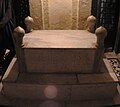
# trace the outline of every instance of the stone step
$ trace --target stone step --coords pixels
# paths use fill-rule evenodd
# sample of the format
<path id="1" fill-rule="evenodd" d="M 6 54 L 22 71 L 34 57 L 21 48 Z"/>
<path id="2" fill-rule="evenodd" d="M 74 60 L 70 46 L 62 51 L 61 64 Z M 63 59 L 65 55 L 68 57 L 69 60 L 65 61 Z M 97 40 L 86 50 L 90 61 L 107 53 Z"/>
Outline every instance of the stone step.
<path id="1" fill-rule="evenodd" d="M 4 79 L 3 82 L 3 86 L 4 94 L 7 96 L 11 97 L 15 98 L 14 97 L 26 99 L 33 99 L 48 100 L 47 96 L 45 96 L 45 90 L 50 87 L 55 90 L 56 97 L 52 99 L 57 100 L 61 100 L 66 101 L 71 100 L 89 100 L 107 98 L 112 98 L 116 95 L 117 91 L 118 80 L 115 74 L 114 73 L 110 73 L 104 72 L 103 73 L 93 74 L 48 74 L 30 73 L 19 73 L 17 76 L 16 80 L 12 81 L 11 82 L 9 77 Z M 12 91 L 15 90 L 17 91 Z M 53 93 L 54 95 L 54 92 Z"/>
<path id="2" fill-rule="evenodd" d="M 53 100 L 48 100 L 44 101 L 36 100 L 30 100 L 20 99 L 8 98 L 3 96 L 1 97 L 0 98 L 1 99 L 0 102 L 1 100 L 0 104 L 5 106 L 6 107 L 6 106 L 15 107 L 52 107 L 50 106 L 55 107 L 106 107 L 104 106 L 113 107 L 119 107 L 120 103 L 120 101 L 114 101 L 114 99 L 107 99 L 99 100 L 83 101 L 68 101 L 66 102 L 62 101 L 64 102 Z"/>
<path id="3" fill-rule="evenodd" d="M 51 74 L 45 74 L 47 73 L 42 74 L 38 73 L 34 73 L 26 72 L 27 73 L 18 72 L 18 68 L 16 62 L 16 58 L 14 58 L 11 63 L 4 76 L 2 81 L 3 83 L 3 89 L 2 89 L 4 93 L 3 94 L 8 97 L 14 98 L 29 99 L 36 100 L 34 99 L 41 100 L 49 100 L 68 101 L 75 101 L 79 100 L 81 101 L 85 100 L 106 99 L 110 99 L 117 95 L 118 91 L 117 90 L 118 80 L 114 73 L 111 71 L 110 66 L 108 71 L 105 67 L 104 69 L 102 67 L 102 70 L 106 70 L 104 72 L 96 74 Z M 108 65 L 105 62 L 106 66 Z"/>
<path id="4" fill-rule="evenodd" d="M 25 83 L 30 84 L 28 83 L 37 84 L 42 84 L 40 85 L 49 84 L 56 84 L 61 85 L 72 84 L 70 85 L 74 84 L 72 85 L 79 84 L 93 84 L 108 83 L 118 83 L 118 80 L 115 74 L 116 73 L 104 73 L 88 74 L 47 74 L 31 73 L 19 73 L 16 83 Z"/>
<path id="5" fill-rule="evenodd" d="M 70 101 L 77 100 L 89 100 L 107 98 L 112 98 L 117 94 L 117 90 L 118 80 L 114 73 L 109 73 L 91 74 L 49 74 L 45 74 L 27 73 L 19 73 L 16 80 L 12 82 L 8 81 L 7 78 L 3 81 L 3 87 L 4 93 L 6 96 L 26 99 L 36 99 L 45 100 L 52 99 L 45 93 L 46 91 L 44 90 L 47 90 L 49 95 L 49 90 L 55 90 L 52 92 L 52 96 L 54 96 L 53 100 L 60 100 L 65 101 L 72 100 Z M 17 91 L 14 91 L 15 90 Z"/>
<path id="6" fill-rule="evenodd" d="M 3 86 L 4 95 L 9 97 L 16 98 L 40 100 L 49 100 L 53 99 L 54 100 L 65 101 L 69 101 L 69 100 L 73 101 L 80 100 L 78 101 L 90 100 L 101 99 L 105 99 L 114 98 L 117 93 L 118 93 L 117 88 L 116 88 L 118 84 L 116 83 L 109 83 L 97 84 L 93 84 L 71 85 L 66 85 L 46 84 L 47 85 L 33 84 L 17 83 L 13 83 L 5 82 L 4 81 Z"/>
<path id="7" fill-rule="evenodd" d="M 73 73 L 59 73 L 61 74 L 57 73 L 33 73 L 27 72 L 27 71 L 23 73 L 24 72 L 18 72 L 18 68 L 16 60 L 18 59 L 14 58 L 13 59 L 8 68 L 6 72 L 3 77 L 2 81 L 5 82 L 12 82 L 21 83 L 25 83 L 30 84 L 28 83 L 37 84 L 41 84 L 41 85 L 53 83 L 52 84 L 64 85 L 62 84 L 74 84 L 72 85 L 79 84 L 87 84 L 92 83 L 90 84 L 109 83 L 117 83 L 118 81 L 117 77 L 110 66 L 109 62 L 106 62 L 108 61 L 104 59 L 103 64 L 101 70 L 103 71 L 100 73 L 96 73 L 90 74 L 92 73 L 87 74 Z"/>
<path id="8" fill-rule="evenodd" d="M 117 107 L 115 106 L 119 107 L 120 103 L 120 99 L 119 101 L 117 101 L 113 99 L 106 99 L 98 100 L 82 101 L 70 101 L 64 102 L 64 101 L 48 100 L 43 101 L 37 100 L 29 100 L 21 99 L 11 98 L 0 95 L 0 100 L 1 98 L 0 103 L 0 105 L 4 105 L 6 107 L 6 106 L 15 107 L 50 107 L 50 105 L 53 107 L 105 107 L 103 106 Z"/>

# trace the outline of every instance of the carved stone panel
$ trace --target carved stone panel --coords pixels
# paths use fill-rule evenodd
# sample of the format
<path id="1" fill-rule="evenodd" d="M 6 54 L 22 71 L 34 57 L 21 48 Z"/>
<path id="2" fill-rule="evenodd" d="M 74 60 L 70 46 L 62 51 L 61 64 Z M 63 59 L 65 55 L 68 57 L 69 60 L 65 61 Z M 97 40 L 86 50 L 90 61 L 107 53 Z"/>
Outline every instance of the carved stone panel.
<path id="1" fill-rule="evenodd" d="M 33 18 L 35 22 L 33 23 L 35 23 L 33 27 L 35 29 L 44 29 L 48 30 L 53 29 L 62 29 L 66 30 L 71 29 L 86 29 L 86 21 L 87 17 L 91 14 L 91 7 L 92 1 L 90 0 L 34 0 L 30 0 L 30 13 Z"/>

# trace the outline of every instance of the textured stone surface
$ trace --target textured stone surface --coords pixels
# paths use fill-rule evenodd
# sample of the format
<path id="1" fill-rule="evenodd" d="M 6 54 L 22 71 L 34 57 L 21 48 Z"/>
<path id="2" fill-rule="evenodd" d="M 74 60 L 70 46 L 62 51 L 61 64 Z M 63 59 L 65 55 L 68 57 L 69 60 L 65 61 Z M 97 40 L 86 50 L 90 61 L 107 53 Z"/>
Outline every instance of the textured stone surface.
<path id="1" fill-rule="evenodd" d="M 79 10 L 79 0 L 72 0 L 72 29 L 78 29 L 78 22 L 79 16 L 78 18 Z"/>
<path id="2" fill-rule="evenodd" d="M 50 29 L 71 29 L 72 19 L 72 0 L 63 0 L 65 1 L 61 0 L 49 0 L 49 15 L 50 25 Z"/>
<path id="3" fill-rule="evenodd" d="M 84 49 L 88 49 L 92 48 L 90 49 L 96 48 L 95 44 L 97 40 L 96 35 L 85 30 L 34 30 L 33 32 L 26 34 L 25 35 L 23 39 L 24 47 L 27 48 L 74 48 L 78 49 L 76 48 Z"/>
<path id="4" fill-rule="evenodd" d="M 33 32 L 29 33 L 24 36 L 24 48 L 25 62 L 27 69 L 28 72 L 32 72 L 51 73 L 71 73 L 75 72 L 84 73 L 91 73 L 93 64 L 96 47 L 95 48 L 96 38 L 95 34 L 93 34 L 85 30 L 35 30 Z"/>
<path id="5" fill-rule="evenodd" d="M 30 14 L 31 16 L 34 20 L 33 29 L 43 29 L 43 24 L 42 11 L 42 5 L 41 0 L 29 0 L 30 8 Z"/>
<path id="6" fill-rule="evenodd" d="M 79 16 L 78 23 L 78 29 L 86 29 L 86 21 L 88 17 L 91 13 L 91 8 L 92 0 L 79 0 L 79 13 L 78 18 Z"/>
<path id="7" fill-rule="evenodd" d="M 118 83 L 114 83 L 98 84 L 92 84 L 74 85 L 44 85 L 34 84 L 16 83 L 9 83 L 5 82 L 7 83 L 3 83 L 3 86 L 4 94 L 8 96 L 8 97 L 17 98 L 40 100 L 46 100 L 50 99 L 62 101 L 83 101 L 87 100 L 110 99 L 115 97 L 118 93 L 117 88 L 116 90 L 117 84 Z M 54 87 L 57 91 L 53 90 L 51 91 L 50 87 Z M 49 89 L 46 91 L 47 87 Z M 55 97 L 50 97 L 51 95 Z M 109 90 L 109 91 L 107 90 L 108 88 Z"/>
<path id="8" fill-rule="evenodd" d="M 19 73 L 18 70 L 18 63 L 17 58 L 13 58 L 5 73 L 2 79 L 3 80 L 7 82 L 10 81 L 8 82 L 12 82 L 16 81 Z"/>
<path id="9" fill-rule="evenodd" d="M 85 50 L 87 51 L 81 50 L 77 50 L 73 49 L 68 50 L 56 49 L 25 49 L 25 54 L 27 71 L 30 72 L 48 73 L 79 73 L 92 73 L 92 69 L 94 58 L 94 50 Z M 32 54 L 27 54 L 30 53 Z M 34 57 L 32 56 L 35 55 Z"/>
<path id="10" fill-rule="evenodd" d="M 100 83 L 102 82 L 97 80 L 95 84 L 88 80 L 88 76 L 85 77 L 86 79 L 87 80 L 81 79 L 81 84 L 75 85 L 71 84 L 63 85 L 50 84 L 40 85 L 38 82 L 34 81 L 36 76 L 36 80 L 40 78 L 39 77 L 38 74 L 34 73 L 34 75 L 33 82 L 36 82 L 34 83 L 30 82 L 28 81 L 30 80 L 20 82 L 19 79 L 18 79 L 14 82 L 9 82 L 3 81 L 3 91 L 2 91 L 4 95 L 0 95 L 0 104 L 5 104 L 10 106 L 21 107 L 50 107 L 49 105 L 53 106 L 52 107 L 56 106 L 61 107 L 89 107 L 106 106 L 108 105 L 119 104 L 120 100 L 119 95 L 117 91 L 117 84 L 118 84 L 116 80 L 111 81 L 111 79 L 110 78 L 110 82 L 105 80 L 106 83 Z M 57 93 L 55 97 L 51 99 L 50 97 L 46 96 L 45 92 L 46 88 L 51 87 L 51 86 L 56 88 L 54 89 L 57 89 Z M 64 77 L 53 78 L 54 81 L 57 80 L 60 82 L 59 79 L 61 78 L 65 79 L 65 75 Z M 50 80 L 51 83 L 52 79 L 50 79 L 50 76 L 46 75 L 47 78 L 49 82 L 49 78 Z M 30 81 L 32 81 L 32 75 L 30 76 L 29 72 L 28 74 L 28 78 L 30 77 L 31 80 Z M 100 77 L 99 80 L 102 79 L 103 75 L 97 77 Z M 86 82 L 85 84 L 84 81 L 86 81 L 91 82 L 89 84 Z M 89 75 L 87 74 L 81 74 L 84 75 Z M 39 101 L 41 100 L 46 100 L 44 101 Z M 116 99 L 112 100 L 116 97 Z M 11 70 L 14 71 L 14 69 Z M 73 74 L 70 75 L 73 76 Z M 19 78 L 21 76 L 17 77 Z M 44 76 L 41 77 L 44 78 Z M 54 93 L 53 90 L 52 93 Z M 13 69 L 15 66 L 14 64 L 14 66 Z M 12 75 L 7 75 L 10 76 Z M 25 74 L 24 77 L 25 79 Z M 89 102 L 88 100 L 89 98 Z"/>
<path id="11" fill-rule="evenodd" d="M 113 98 L 118 92 L 116 88 L 117 84 L 118 83 L 109 83 L 105 84 L 90 84 L 84 85 L 86 84 L 80 85 L 74 85 L 72 86 L 71 97 L 71 101 L 80 100 L 84 100 L 82 101 L 86 100 L 90 100 L 101 99 Z M 108 90 L 109 88 L 109 92 Z"/>
<path id="12" fill-rule="evenodd" d="M 67 74 L 45 74 L 31 73 L 21 73 L 18 78 L 17 81 L 17 83 L 25 83 L 40 84 L 44 84 L 42 85 L 49 84 L 60 84 L 58 85 L 63 84 L 65 85 L 68 84 L 70 85 L 71 84 L 77 84 L 77 78 L 75 74 L 69 74 L 71 75 Z"/>
<path id="13" fill-rule="evenodd" d="M 0 83 L 0 93 L 1 93 L 3 85 L 4 84 Z"/>
<path id="14" fill-rule="evenodd" d="M 48 1 L 49 0 L 41 0 L 42 2 L 42 10 L 43 14 L 42 12 L 43 18 L 43 29 L 44 29 L 48 30 L 49 28 L 49 11 L 48 4 L 49 6 Z"/>
<path id="15" fill-rule="evenodd" d="M 94 74 L 90 75 L 92 74 L 80 75 L 82 74 L 78 75 L 79 83 L 99 83 L 97 82 L 104 83 L 111 82 L 115 81 L 118 82 L 117 76 L 116 78 L 114 73 L 111 73 L 110 75 L 108 73 L 102 73 L 100 74 Z M 110 76 L 111 75 L 114 76 L 115 80 L 112 80 L 114 79 L 110 77 L 112 76 Z M 86 80 L 86 78 L 87 78 L 87 79 Z"/>
<path id="16" fill-rule="evenodd" d="M 114 105 L 112 106 L 119 104 L 119 102 L 112 101 L 114 100 L 112 99 L 98 100 L 94 101 L 90 100 L 92 101 L 83 101 L 79 102 L 81 101 L 65 102 L 60 101 L 48 100 L 44 101 L 34 100 L 16 99 L 17 98 L 13 99 L 12 99 L 4 97 L 4 99 L 3 97 L 0 101 L 0 104 L 3 105 L 14 107 L 51 107 L 49 106 L 54 107 L 99 107 L 97 106 L 101 107 L 106 106 L 110 106 Z"/>
<path id="17" fill-rule="evenodd" d="M 72 86 L 66 85 L 46 85 L 32 84 L 16 83 L 3 83 L 3 89 L 5 92 L 6 93 L 3 93 L 9 97 L 16 98 L 28 99 L 39 100 L 57 100 L 61 101 L 59 100 L 65 101 L 70 99 L 70 87 Z M 49 86 L 55 87 L 57 91 L 55 96 L 52 98 L 51 98 L 48 96 L 47 96 L 46 92 L 49 93 L 51 95 L 54 95 L 55 94 L 53 90 L 51 91 L 49 88 L 47 91 L 46 90 L 45 92 L 46 88 L 51 87 Z M 51 93 L 52 91 L 52 94 Z"/>
<path id="18" fill-rule="evenodd" d="M 42 28 L 47 30 L 48 29 L 80 29 L 86 29 L 86 21 L 87 17 L 91 14 L 91 0 L 59 0 L 30 0 L 30 9 L 31 15 L 35 21 L 35 23 L 33 27 L 35 29 L 40 29 Z"/>
<path id="19" fill-rule="evenodd" d="M 110 106 L 114 104 L 114 101 L 111 99 L 105 99 L 101 100 L 96 100 L 92 101 L 94 100 L 88 101 L 73 101 L 67 102 L 67 106 L 65 107 L 99 107 Z M 117 103 L 116 102 L 116 104 L 117 104 Z"/>

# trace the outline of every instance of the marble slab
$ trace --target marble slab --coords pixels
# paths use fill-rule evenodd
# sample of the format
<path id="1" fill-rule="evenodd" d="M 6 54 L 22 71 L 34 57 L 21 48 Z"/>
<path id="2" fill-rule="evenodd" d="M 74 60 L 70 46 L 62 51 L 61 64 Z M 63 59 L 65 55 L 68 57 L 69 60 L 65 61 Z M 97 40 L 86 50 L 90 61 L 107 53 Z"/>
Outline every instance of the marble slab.
<path id="1" fill-rule="evenodd" d="M 32 73 L 20 73 L 20 74 L 17 80 L 17 83 L 27 83 L 31 84 L 29 83 L 35 84 L 39 84 L 43 85 L 47 84 L 52 85 L 56 84 L 56 85 L 60 84 L 58 85 L 63 85 L 70 84 L 68 85 L 73 84 L 77 84 L 77 78 L 75 74 L 69 74 L 71 75 L 67 74 L 46 74 Z"/>
<path id="2" fill-rule="evenodd" d="M 97 82 L 102 83 L 109 83 L 113 82 L 113 81 L 117 83 L 118 81 L 118 80 L 114 73 L 100 73 L 96 74 L 91 74 L 93 75 L 89 74 L 82 75 L 80 74 L 78 75 L 78 79 L 80 84 L 85 83 L 99 83 Z"/>
<path id="3" fill-rule="evenodd" d="M 27 70 L 27 72 L 31 72 L 48 73 L 92 73 L 92 69 L 94 60 L 95 50 L 89 49 L 32 49 L 28 48 L 24 50 L 25 54 L 25 63 Z"/>
<path id="4" fill-rule="evenodd" d="M 96 35 L 85 30 L 33 30 L 33 32 L 25 34 L 24 39 L 23 37 L 24 48 L 96 48 L 95 45 L 95 44 L 97 40 Z"/>

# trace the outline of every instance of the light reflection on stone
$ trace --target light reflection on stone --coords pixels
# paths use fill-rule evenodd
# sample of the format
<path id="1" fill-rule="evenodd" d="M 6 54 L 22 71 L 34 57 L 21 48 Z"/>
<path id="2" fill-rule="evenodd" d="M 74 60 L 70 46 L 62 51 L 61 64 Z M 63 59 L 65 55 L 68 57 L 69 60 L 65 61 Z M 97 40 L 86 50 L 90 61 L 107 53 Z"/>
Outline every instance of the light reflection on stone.
<path id="1" fill-rule="evenodd" d="M 44 91 L 45 96 L 50 99 L 52 99 L 56 97 L 58 92 L 56 87 L 51 85 L 50 85 L 46 87 Z"/>

